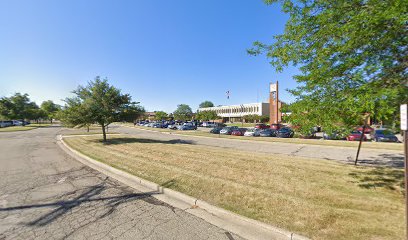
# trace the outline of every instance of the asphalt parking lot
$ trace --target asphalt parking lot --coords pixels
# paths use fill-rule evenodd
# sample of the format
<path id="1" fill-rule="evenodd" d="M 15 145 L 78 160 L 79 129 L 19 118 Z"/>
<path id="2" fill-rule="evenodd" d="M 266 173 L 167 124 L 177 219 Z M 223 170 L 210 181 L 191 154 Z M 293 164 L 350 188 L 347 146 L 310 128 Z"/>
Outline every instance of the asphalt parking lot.
<path id="1" fill-rule="evenodd" d="M 65 154 L 56 144 L 56 136 L 62 129 L 58 127 L 48 127 L 22 132 L 0 133 L 0 239 L 130 239 L 242 239 L 220 228 L 210 224 L 180 209 L 175 208 L 153 198 L 151 193 L 138 192 L 83 165 Z"/>

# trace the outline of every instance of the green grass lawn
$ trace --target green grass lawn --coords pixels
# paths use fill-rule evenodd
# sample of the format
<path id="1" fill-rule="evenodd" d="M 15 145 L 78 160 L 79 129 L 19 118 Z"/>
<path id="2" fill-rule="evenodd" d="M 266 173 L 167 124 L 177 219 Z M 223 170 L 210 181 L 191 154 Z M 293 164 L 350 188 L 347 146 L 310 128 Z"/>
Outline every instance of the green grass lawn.
<path id="1" fill-rule="evenodd" d="M 38 128 L 34 126 L 12 126 L 10 127 L 0 128 L 0 132 L 7 132 L 22 131 L 26 131 Z"/>
<path id="2" fill-rule="evenodd" d="M 0 132 L 7 132 L 22 131 L 26 131 L 42 127 L 47 127 L 52 125 L 50 124 L 28 124 L 30 125 L 22 126 L 13 126 L 2 128 L 0 128 Z"/>
<path id="3" fill-rule="evenodd" d="M 145 127 L 139 126 L 134 126 L 136 128 L 155 131 L 162 132 L 170 132 L 183 135 L 200 136 L 206 137 L 221 138 L 225 138 L 239 140 L 245 140 L 267 142 L 277 142 L 299 144 L 306 144 L 328 146 L 348 147 L 357 148 L 359 143 L 358 141 L 327 140 L 317 139 L 286 138 L 264 137 L 252 137 L 236 136 L 226 135 L 212 134 L 208 132 L 202 131 L 181 131 L 166 129 Z M 371 142 L 365 142 L 362 144 L 362 148 L 394 150 L 403 151 L 403 144 L 399 143 L 393 143 Z M 123 124 L 121 125 L 133 127 L 134 124 Z"/>
<path id="4" fill-rule="evenodd" d="M 107 144 L 102 143 L 100 137 L 93 136 L 65 138 L 67 144 L 90 157 L 140 177 L 195 197 L 242 215 L 316 239 L 405 239 L 404 225 L 403 169 L 347 165 L 336 162 L 283 155 L 274 155 L 217 148 L 178 142 L 136 138 L 123 135 L 110 137 Z"/>

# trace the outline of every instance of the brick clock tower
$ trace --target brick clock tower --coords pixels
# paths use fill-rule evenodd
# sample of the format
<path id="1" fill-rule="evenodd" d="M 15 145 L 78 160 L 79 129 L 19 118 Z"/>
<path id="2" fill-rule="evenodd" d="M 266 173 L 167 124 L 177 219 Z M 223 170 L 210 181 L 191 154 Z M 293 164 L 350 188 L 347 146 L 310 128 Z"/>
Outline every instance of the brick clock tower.
<path id="1" fill-rule="evenodd" d="M 282 117 L 281 110 L 281 102 L 279 101 L 279 97 L 278 93 L 279 93 L 278 85 L 278 81 L 275 82 L 277 83 L 270 83 L 270 93 L 269 104 L 270 120 L 270 124 L 276 124 L 281 123 Z"/>

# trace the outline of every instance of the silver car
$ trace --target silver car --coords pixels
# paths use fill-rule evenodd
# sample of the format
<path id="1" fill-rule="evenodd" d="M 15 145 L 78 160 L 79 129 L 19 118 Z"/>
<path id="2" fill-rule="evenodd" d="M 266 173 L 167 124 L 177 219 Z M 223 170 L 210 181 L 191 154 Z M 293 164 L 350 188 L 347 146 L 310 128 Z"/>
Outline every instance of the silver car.
<path id="1" fill-rule="evenodd" d="M 255 137 L 260 136 L 260 133 L 261 129 L 253 128 L 251 128 L 247 130 L 244 134 L 244 136 L 251 137 Z"/>

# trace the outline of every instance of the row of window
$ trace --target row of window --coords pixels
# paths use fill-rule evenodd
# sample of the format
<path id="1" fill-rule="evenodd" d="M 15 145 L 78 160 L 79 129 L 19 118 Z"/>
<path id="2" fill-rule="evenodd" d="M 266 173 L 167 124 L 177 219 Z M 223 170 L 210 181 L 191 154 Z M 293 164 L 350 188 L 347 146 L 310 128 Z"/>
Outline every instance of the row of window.
<path id="1" fill-rule="evenodd" d="M 253 107 L 245 107 L 241 108 L 239 107 L 235 108 L 217 109 L 214 111 L 218 114 L 236 113 L 244 113 L 251 114 L 258 113 L 259 111 L 259 106 Z"/>

